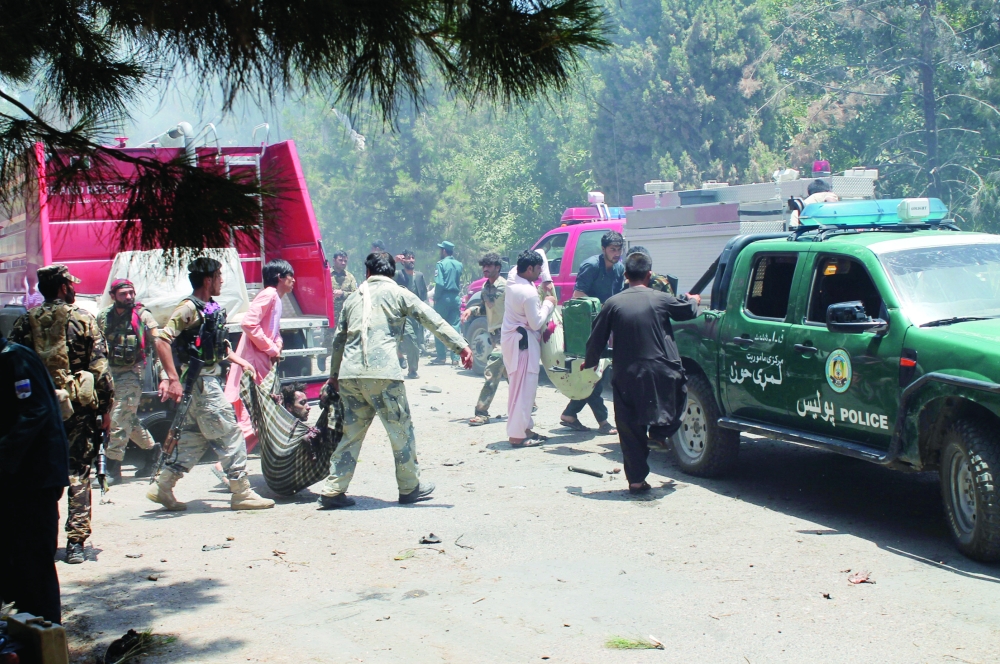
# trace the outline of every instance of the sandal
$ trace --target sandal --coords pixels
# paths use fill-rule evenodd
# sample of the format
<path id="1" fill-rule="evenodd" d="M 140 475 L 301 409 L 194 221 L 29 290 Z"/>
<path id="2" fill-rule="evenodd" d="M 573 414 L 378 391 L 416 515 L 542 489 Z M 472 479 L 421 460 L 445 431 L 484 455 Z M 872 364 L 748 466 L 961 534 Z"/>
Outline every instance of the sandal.
<path id="1" fill-rule="evenodd" d="M 476 415 L 476 416 L 468 420 L 469 426 L 481 426 L 489 423 L 491 418 L 487 415 Z"/>
<path id="2" fill-rule="evenodd" d="M 600 425 L 597 431 L 601 435 L 617 435 L 618 433 L 617 429 L 611 426 L 609 422 L 604 422 L 606 423 Z"/>
<path id="3" fill-rule="evenodd" d="M 631 484 L 628 489 L 630 494 L 639 494 L 644 493 L 651 490 L 651 486 L 647 481 L 643 481 L 639 487 L 633 487 Z"/>
<path id="4" fill-rule="evenodd" d="M 539 446 L 542 442 L 541 440 L 534 438 L 529 437 L 524 439 L 521 443 L 509 443 L 512 449 L 516 449 Z"/>
<path id="5" fill-rule="evenodd" d="M 562 426 L 573 430 L 580 431 L 590 431 L 591 429 L 583 424 L 577 419 L 570 421 L 568 421 L 560 418 L 560 422 Z"/>
<path id="6" fill-rule="evenodd" d="M 526 432 L 528 440 L 547 441 L 549 438 L 546 436 L 537 433 L 531 430 L 527 430 Z"/>

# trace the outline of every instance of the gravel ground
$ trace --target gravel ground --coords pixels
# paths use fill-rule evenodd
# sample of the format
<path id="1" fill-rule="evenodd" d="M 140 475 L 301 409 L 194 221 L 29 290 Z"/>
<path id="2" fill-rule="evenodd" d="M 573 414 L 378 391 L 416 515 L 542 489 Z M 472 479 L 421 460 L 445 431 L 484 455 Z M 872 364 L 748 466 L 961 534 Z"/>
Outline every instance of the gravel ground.
<path id="1" fill-rule="evenodd" d="M 380 423 L 372 426 L 350 493 L 359 500 L 354 509 L 317 512 L 315 487 L 262 512 L 235 512 L 206 464 L 179 482 L 177 496 L 191 503 L 187 513 L 166 513 L 145 499 L 146 481 L 132 480 L 108 493 L 106 504 L 95 505 L 94 531 L 83 566 L 58 565 L 74 662 L 89 662 L 127 628 L 148 629 L 166 638 L 143 662 L 743 662 L 1000 662 L 1000 567 L 980 565 L 958 555 L 946 537 L 936 476 L 893 472 L 843 457 L 767 441 L 744 439 L 739 470 L 724 480 L 703 480 L 682 475 L 663 452 L 652 452 L 651 497 L 630 498 L 622 473 L 598 478 L 567 471 L 568 464 L 605 472 L 621 466 L 617 438 L 568 431 L 556 426 L 565 399 L 549 386 L 539 388 L 536 428 L 552 436 L 545 446 L 511 451 L 502 422 L 477 428 L 467 427 L 482 379 L 447 367 L 420 367 L 421 379 L 407 382 L 424 478 L 438 484 L 432 502 L 398 506 L 390 448 Z M 664 650 L 615 650 L 605 646 L 610 637 L 650 638 L 663 642 Z M 250 460 L 255 487 L 268 496 L 257 460 Z M 868 570 L 874 583 L 850 585 L 848 575 Z M 506 386 L 500 386 L 493 415 L 505 412 Z M 420 393 L 423 385 L 439 385 L 441 394 Z M 418 543 L 433 532 L 441 544 Z"/>

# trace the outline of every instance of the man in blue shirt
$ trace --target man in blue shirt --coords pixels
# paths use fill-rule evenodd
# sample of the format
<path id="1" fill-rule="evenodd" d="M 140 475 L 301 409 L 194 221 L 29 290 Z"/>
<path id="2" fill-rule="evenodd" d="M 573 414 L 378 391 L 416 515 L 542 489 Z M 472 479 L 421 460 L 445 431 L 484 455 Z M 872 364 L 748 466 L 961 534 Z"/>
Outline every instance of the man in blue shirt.
<path id="1" fill-rule="evenodd" d="M 597 297 L 602 303 L 622 290 L 625 270 L 620 260 L 622 255 L 624 241 L 622 235 L 615 231 L 608 231 L 602 238 L 602 253 L 589 258 L 580 265 L 574 289 L 573 297 Z M 598 432 L 603 435 L 617 435 L 617 430 L 608 423 L 608 410 L 603 400 L 603 392 L 604 376 L 595 386 L 590 396 L 584 399 L 570 401 L 560 418 L 562 425 L 581 432 L 591 430 L 579 421 L 578 416 L 585 406 L 589 405 L 598 423 Z"/>
<path id="2" fill-rule="evenodd" d="M 444 320 L 459 331 L 460 315 L 460 285 L 463 269 L 463 265 L 453 256 L 454 244 L 449 241 L 444 241 L 438 244 L 441 259 L 436 264 L 434 299 L 434 309 Z M 449 353 L 442 342 L 435 339 L 436 359 L 430 364 L 445 364 Z M 452 363 L 457 364 L 456 356 L 451 352 Z"/>

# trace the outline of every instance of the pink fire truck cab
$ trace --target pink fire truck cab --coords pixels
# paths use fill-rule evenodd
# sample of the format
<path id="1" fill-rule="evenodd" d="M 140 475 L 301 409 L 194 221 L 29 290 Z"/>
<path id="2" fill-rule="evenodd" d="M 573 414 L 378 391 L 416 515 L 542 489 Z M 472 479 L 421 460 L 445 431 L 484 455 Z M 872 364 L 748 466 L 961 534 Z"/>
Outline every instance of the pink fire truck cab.
<path id="1" fill-rule="evenodd" d="M 280 326 L 284 343 L 283 360 L 277 367 L 282 383 L 304 382 L 310 397 L 315 399 L 327 376 L 328 332 L 333 316 L 333 299 L 328 267 L 320 237 L 320 233 L 294 143 L 290 141 L 244 147 L 223 147 L 216 143 L 197 146 L 189 124 L 182 123 L 159 138 L 138 147 L 126 147 L 124 138 L 116 149 L 127 155 L 150 157 L 164 161 L 184 156 L 192 163 L 232 175 L 241 172 L 264 181 L 281 182 L 281 190 L 257 236 L 238 239 L 230 250 L 239 256 L 234 279 L 243 278 L 247 298 L 252 299 L 262 287 L 261 268 L 267 260 L 282 258 L 294 266 L 296 290 L 285 300 Z M 122 210 L 129 193 L 118 184 L 131 166 L 119 161 L 106 186 L 99 177 L 87 187 L 64 187 L 60 190 L 46 184 L 53 182 L 49 161 L 40 146 L 36 150 L 37 176 L 25 189 L 31 193 L 10 210 L 0 212 L 0 324 L 6 328 L 23 308 L 25 299 L 36 286 L 35 270 L 49 263 L 65 263 L 83 282 L 77 285 L 78 305 L 96 312 L 118 252 L 117 230 L 122 222 L 115 218 L 114 209 Z M 230 311 L 229 328 L 234 345 L 238 339 L 243 311 Z M 171 147 L 170 137 L 179 138 Z"/>

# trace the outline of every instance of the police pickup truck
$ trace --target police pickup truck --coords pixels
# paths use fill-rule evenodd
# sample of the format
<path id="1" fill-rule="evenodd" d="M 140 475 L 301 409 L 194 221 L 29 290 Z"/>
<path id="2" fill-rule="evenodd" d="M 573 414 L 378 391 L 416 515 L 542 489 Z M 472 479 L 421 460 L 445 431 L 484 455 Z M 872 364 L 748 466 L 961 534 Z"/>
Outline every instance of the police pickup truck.
<path id="1" fill-rule="evenodd" d="M 712 269 L 711 305 L 692 321 L 675 324 L 675 336 L 689 380 L 686 418 L 673 443 L 681 469 L 693 475 L 721 475 L 737 461 L 742 432 L 834 452 L 900 470 L 939 472 L 948 526 L 961 553 L 981 561 L 1000 561 L 1000 236 L 959 231 L 938 199 L 902 199 L 811 204 L 801 212 L 801 225 L 791 232 L 733 237 Z"/>

